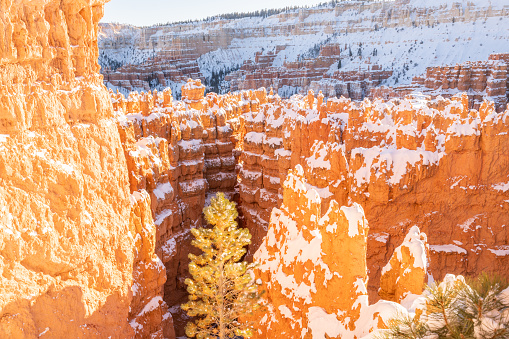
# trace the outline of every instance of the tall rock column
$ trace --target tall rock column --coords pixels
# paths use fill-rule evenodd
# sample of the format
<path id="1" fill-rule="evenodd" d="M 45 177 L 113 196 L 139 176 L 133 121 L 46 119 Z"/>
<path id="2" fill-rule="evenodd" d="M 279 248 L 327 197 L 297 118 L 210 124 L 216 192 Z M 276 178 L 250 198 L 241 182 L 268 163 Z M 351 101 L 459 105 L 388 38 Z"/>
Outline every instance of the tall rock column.
<path id="1" fill-rule="evenodd" d="M 136 254 L 135 238 L 138 233 L 132 215 L 127 167 L 118 131 L 112 120 L 112 105 L 99 73 L 97 39 L 99 21 L 103 14 L 104 0 L 75 0 L 15 1 L 2 1 L 0 60 L 0 338 L 132 338 L 136 334 L 129 322 L 129 312 L 147 307 L 162 314 L 164 307 L 133 296 L 132 287 L 139 283 L 135 267 L 156 262 L 150 242 L 144 246 L 145 255 Z M 162 331 L 162 315 L 146 323 L 153 331 L 145 337 Z M 156 290 L 160 298 L 162 289 Z"/>
<path id="2" fill-rule="evenodd" d="M 322 200 L 316 190 L 307 188 L 303 168 L 299 164 L 296 169 L 290 171 L 284 184 L 283 203 L 281 208 L 272 210 L 268 232 L 261 246 L 254 256 L 254 261 L 259 264 L 254 274 L 266 292 L 264 300 L 268 308 L 257 329 L 256 338 L 263 338 L 281 335 L 288 337 L 323 338 L 325 334 L 332 338 L 338 338 L 347 333 L 354 332 L 363 308 L 367 307 L 367 273 L 366 258 L 368 225 L 361 207 L 355 203 L 352 207 L 340 207 L 333 199 L 328 210 L 322 217 L 321 210 Z M 324 321 L 329 323 L 324 327 L 319 325 Z"/>
<path id="3" fill-rule="evenodd" d="M 379 294 L 382 299 L 391 301 L 400 302 L 410 294 L 420 295 L 423 291 L 425 286 L 427 275 L 429 252 L 429 248 L 426 234 L 420 232 L 418 226 L 413 226 L 400 246 L 396 248 L 389 262 L 383 269 L 381 274 Z"/>

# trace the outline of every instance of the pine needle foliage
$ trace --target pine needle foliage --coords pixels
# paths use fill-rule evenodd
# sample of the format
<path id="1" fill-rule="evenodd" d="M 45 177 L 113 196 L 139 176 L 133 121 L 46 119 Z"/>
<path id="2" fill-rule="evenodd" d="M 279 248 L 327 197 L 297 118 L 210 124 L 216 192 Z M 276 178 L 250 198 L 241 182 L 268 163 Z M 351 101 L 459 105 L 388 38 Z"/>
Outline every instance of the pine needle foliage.
<path id="1" fill-rule="evenodd" d="M 395 317 L 389 320 L 388 323 L 389 331 L 385 333 L 391 335 L 382 337 L 383 338 L 403 338 L 408 339 L 423 338 L 428 330 L 427 326 L 421 322 L 420 322 L 418 317 L 413 318 L 407 314 L 401 313 Z"/>
<path id="2" fill-rule="evenodd" d="M 189 254 L 190 262 L 189 269 L 192 279 L 186 279 L 189 301 L 181 306 L 189 316 L 196 317 L 194 321 L 189 322 L 186 327 L 186 336 L 201 339 L 218 338 L 222 339 L 238 337 L 248 338 L 252 336 L 252 325 L 238 319 L 255 311 L 259 306 L 258 302 L 259 298 L 258 288 L 249 273 L 253 266 L 244 261 L 239 262 L 246 252 L 245 248 L 251 241 L 251 235 L 247 229 L 239 229 L 236 221 L 238 214 L 234 203 L 225 198 L 224 193 L 218 193 L 211 201 L 210 206 L 204 208 L 205 219 L 213 228 L 198 228 L 190 230 L 195 238 L 191 243 L 203 252 L 200 256 Z"/>
<path id="3" fill-rule="evenodd" d="M 483 273 L 475 279 L 467 282 L 458 280 L 453 283 L 432 284 L 426 288 L 425 296 L 426 302 L 426 309 L 424 314 L 417 312 L 415 316 L 404 313 L 398 314 L 388 321 L 388 329 L 379 334 L 377 338 L 409 339 L 509 339 L 509 306 L 508 301 L 503 299 L 501 294 L 509 285 L 506 281 L 498 276 Z"/>

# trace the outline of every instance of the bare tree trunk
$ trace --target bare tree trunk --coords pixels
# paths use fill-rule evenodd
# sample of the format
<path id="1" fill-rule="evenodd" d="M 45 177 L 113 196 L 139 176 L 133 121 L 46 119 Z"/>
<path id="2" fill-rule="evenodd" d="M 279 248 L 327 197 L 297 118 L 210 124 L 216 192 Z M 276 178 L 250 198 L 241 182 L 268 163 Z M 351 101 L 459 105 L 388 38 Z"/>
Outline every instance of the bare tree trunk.
<path id="1" fill-rule="evenodd" d="M 221 339 L 225 339 L 225 330 L 224 309 L 224 288 L 223 267 L 223 263 L 221 263 L 220 267 L 219 288 L 219 308 L 220 306 L 219 313 L 219 338 Z"/>

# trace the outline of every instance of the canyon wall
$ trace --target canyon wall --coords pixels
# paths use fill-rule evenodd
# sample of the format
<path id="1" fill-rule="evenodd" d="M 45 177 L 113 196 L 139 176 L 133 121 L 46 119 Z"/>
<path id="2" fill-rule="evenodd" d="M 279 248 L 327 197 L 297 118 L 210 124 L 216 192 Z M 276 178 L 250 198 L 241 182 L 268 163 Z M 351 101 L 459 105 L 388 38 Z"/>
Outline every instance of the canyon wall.
<path id="1" fill-rule="evenodd" d="M 283 185 L 283 202 L 280 208 L 273 209 L 267 235 L 253 258 L 257 266 L 253 273 L 263 291 L 261 302 L 265 307 L 257 316 L 254 338 L 272 338 L 280 335 L 290 338 L 374 338 L 373 331 L 387 328 L 390 318 L 408 313 L 405 307 L 389 300 L 400 301 L 404 298 L 382 300 L 369 304 L 366 286 L 368 279 L 366 258 L 369 227 L 361 206 L 355 203 L 350 206 L 339 206 L 335 200 L 330 201 L 327 211 L 323 213 L 322 199 L 316 190 L 307 184 L 302 166 L 298 165 L 290 171 Z M 381 292 L 392 291 L 405 292 L 405 304 L 414 312 L 412 303 L 423 293 L 426 277 L 422 273 L 426 270 L 427 258 L 422 240 L 427 237 L 414 226 L 401 246 L 397 248 L 393 256 L 401 266 L 401 271 L 393 272 L 400 267 L 386 268 Z"/>
<path id="2" fill-rule="evenodd" d="M 263 260 L 263 247 L 268 251 L 287 244 L 283 233 L 273 230 L 283 224 L 309 245 L 320 238 L 329 252 L 343 255 L 334 238 L 352 242 L 358 270 L 335 267 L 342 277 L 328 276 L 335 262 L 325 258 L 323 267 L 311 256 L 280 268 L 285 273 L 293 266 L 299 267 L 296 279 L 312 287 L 312 282 L 303 278 L 306 271 L 315 272 L 321 283 L 357 285 L 356 295 L 346 297 L 336 309 L 348 310 L 352 321 L 360 320 L 356 300 L 367 306 L 367 296 L 375 300 L 381 278 L 386 297 L 399 301 L 405 292 L 421 289 L 420 278 L 430 275 L 439 280 L 448 272 L 474 275 L 484 270 L 503 271 L 509 263 L 508 200 L 508 110 L 503 111 L 504 56 L 494 56 L 486 93 L 495 103 L 485 101 L 472 111 L 468 94 L 433 100 L 414 99 L 354 102 L 347 98 L 325 100 L 323 94 L 298 95 L 286 100 L 263 89 L 224 95 L 206 94 L 201 80 L 183 81 L 189 75 L 210 74 L 211 69 L 198 57 L 241 38 L 260 36 L 271 39 L 283 32 L 314 37 L 335 26 L 342 35 L 344 26 L 331 24 L 353 9 L 374 15 L 387 29 L 429 24 L 425 21 L 414 23 L 405 8 L 413 1 L 396 1 L 399 11 L 388 11 L 393 4 L 352 2 L 333 8 L 334 19 L 324 21 L 322 15 L 331 9 L 317 8 L 279 14 L 262 29 L 237 29 L 225 19 L 215 34 L 206 22 L 201 26 L 208 34 L 196 37 L 194 24 L 142 29 L 130 27 L 128 32 L 141 35 L 139 48 L 148 50 L 135 65 L 160 62 L 160 70 L 147 68 L 146 77 L 116 75 L 126 88 L 148 88 L 155 78 L 160 85 L 173 76 L 183 100 L 174 102 L 171 90 L 124 94 L 105 91 L 97 60 L 98 23 L 103 13 L 104 0 L 62 1 L 38 1 L 6 2 L 1 25 L 4 33 L 0 50 L 0 289 L 0 336 L 12 338 L 63 337 L 172 338 L 180 334 L 187 319 L 178 306 L 186 297 L 183 281 L 187 275 L 188 253 L 193 251 L 189 229 L 203 225 L 202 209 L 210 197 L 221 190 L 238 203 L 242 222 L 254 236 L 247 256 L 250 260 L 261 245 L 257 260 Z M 284 66 L 297 80 L 284 79 L 287 87 L 308 86 L 361 99 L 369 89 L 394 76 L 374 65 L 364 74 L 341 70 L 332 62 L 342 48 L 331 39 L 319 46 L 319 57 L 290 57 L 297 50 L 285 48 L 255 55 L 255 62 L 266 68 Z M 419 240 L 430 253 L 431 264 L 415 271 L 407 290 L 395 289 L 392 282 L 401 273 L 385 265 L 399 261 L 388 256 L 398 245 L 401 253 Z M 420 18 L 447 21 L 453 11 L 468 23 L 484 13 L 487 19 L 505 15 L 506 6 L 468 11 L 472 6 L 433 7 Z M 312 301 L 318 308 L 312 309 L 301 299 L 299 317 L 326 318 L 334 311 L 323 302 L 331 296 L 318 293 Z M 132 50 L 128 36 L 115 34 L 111 47 Z M 349 34 L 365 32 L 363 21 L 351 20 Z M 276 73 L 246 81 L 250 87 L 282 75 Z M 328 85 L 301 81 L 327 73 Z M 276 279 L 265 266 L 266 284 Z M 179 41 L 177 52 L 161 50 Z M 242 47 L 221 57 L 241 56 Z M 346 239 L 345 232 L 358 226 L 356 234 Z M 280 321 L 289 313 L 278 306 Z M 171 75 L 165 74 L 167 62 L 172 62 Z M 428 234 L 427 243 L 414 226 Z M 316 68 L 311 73 L 300 68 Z"/>
<path id="3" fill-rule="evenodd" d="M 173 338 L 172 317 L 162 299 L 165 271 L 154 251 L 155 228 L 152 220 L 149 198 L 146 194 L 130 195 L 128 169 L 117 128 L 112 119 L 112 104 L 99 73 L 97 39 L 99 21 L 103 14 L 104 0 L 70 1 L 2 1 L 0 60 L 0 230 L 0 337 L 7 338 L 133 338 Z M 136 286 L 140 286 L 143 296 L 136 293 Z"/>
<path id="4" fill-rule="evenodd" d="M 332 198 L 341 206 L 355 201 L 362 206 L 370 223 L 368 246 L 369 293 L 375 299 L 382 268 L 389 260 L 388 254 L 401 244 L 404 236 L 412 226 L 417 226 L 427 234 L 431 260 L 429 271 L 436 279 L 441 279 L 446 272 L 474 275 L 484 270 L 503 272 L 509 257 L 507 219 L 507 198 L 508 190 L 506 165 L 509 160 L 505 145 L 509 140 L 505 131 L 509 112 L 496 113 L 493 103 L 483 102 L 479 111 L 470 110 L 467 95 L 454 97 L 450 100 L 404 100 L 352 102 L 348 99 L 329 99 L 325 105 L 322 95 L 317 98 L 311 93 L 306 97 L 296 97 L 287 101 L 269 95 L 267 104 L 256 106 L 241 116 L 245 125 L 244 148 L 240 158 L 241 169 L 239 173 L 240 208 L 246 225 L 253 235 L 253 248 L 248 255 L 252 255 L 262 242 L 268 228 L 271 209 L 280 206 L 283 200 L 282 184 L 288 171 L 298 165 L 303 167 L 308 186 L 315 189 L 322 198 L 322 213 L 326 212 L 328 203 Z"/>
<path id="5" fill-rule="evenodd" d="M 225 95 L 205 94 L 201 81 L 189 80 L 182 89 L 183 101 L 174 101 L 169 89 L 162 92 L 133 93 L 126 99 L 122 94 L 110 92 L 128 169 L 131 192 L 146 190 L 151 197 L 151 206 L 157 230 L 155 251 L 163 261 L 167 274 L 164 298 L 175 318 L 177 335 L 181 335 L 187 318 L 178 305 L 186 299 L 183 282 L 187 274 L 187 255 L 191 250 L 189 228 L 204 225 L 201 212 L 209 197 L 222 190 L 238 203 L 241 224 L 249 229 L 254 238 L 246 257 L 251 260 L 259 246 L 275 248 L 267 232 L 279 225 L 275 217 L 294 220 L 308 243 L 313 240 L 314 224 L 331 209 L 358 203 L 369 223 L 365 254 L 359 254 L 367 264 L 367 277 L 360 275 L 366 285 L 365 295 L 373 302 L 379 299 L 378 289 L 384 298 L 400 302 L 408 292 L 418 294 L 427 278 L 442 279 L 447 272 L 472 276 L 486 270 L 506 274 L 504 268 L 509 259 L 507 205 L 509 190 L 507 167 L 509 161 L 507 128 L 509 111 L 497 113 L 493 102 L 484 101 L 479 110 L 471 110 L 467 93 L 447 99 L 428 100 L 424 98 L 380 100 L 356 102 L 345 98 L 325 98 L 310 91 L 307 96 L 297 95 L 286 101 L 264 89 Z M 309 211 L 309 204 L 300 201 L 300 193 L 287 199 L 306 207 L 303 218 L 294 213 L 300 209 L 285 200 L 287 174 L 296 167 L 302 190 L 318 193 L 319 202 Z M 420 259 L 419 252 L 431 258 L 427 261 Z M 303 303 L 299 308 L 304 315 L 308 310 Z M 411 275 L 400 267 L 414 268 Z M 401 287 L 394 282 L 399 280 L 408 282 Z M 332 242 L 330 250 L 336 250 L 337 242 Z M 309 265 L 301 262 L 305 269 L 314 271 Z"/>
<path id="6" fill-rule="evenodd" d="M 352 1 L 284 11 L 271 15 L 224 16 L 201 21 L 141 27 L 103 23 L 99 42 L 101 63 L 106 85 L 127 95 L 127 91 L 172 88 L 175 97 L 180 98 L 180 88 L 188 77 L 201 79 L 211 91 L 223 93 L 231 91 L 273 87 L 280 96 L 288 97 L 296 93 L 305 94 L 309 89 L 320 90 L 328 97 L 344 95 L 361 101 L 372 88 L 381 85 L 395 86 L 409 85 L 414 77 L 424 74 L 427 68 L 478 60 L 486 60 L 491 53 L 506 53 L 505 46 L 509 38 L 506 21 L 509 5 L 504 0 L 478 1 L 463 1 L 435 0 L 428 2 L 417 0 L 394 0 L 381 2 L 365 1 Z"/>
<path id="7" fill-rule="evenodd" d="M 239 109 L 234 110 L 230 107 L 224 107 L 229 98 L 211 94 L 204 98 L 204 87 L 200 81 L 190 81 L 182 89 L 183 101 L 174 102 L 169 88 L 163 92 L 133 93 L 127 98 L 120 94 L 111 93 L 119 132 L 127 164 L 131 192 L 148 192 L 150 205 L 155 222 L 155 252 L 166 268 L 167 276 L 164 297 L 168 304 L 177 306 L 171 309 L 175 316 L 177 335 L 183 335 L 182 330 L 187 318 L 178 305 L 187 299 L 184 280 L 187 276 L 188 254 L 196 250 L 191 245 L 190 228 L 204 226 L 202 211 L 206 202 L 218 191 L 225 192 L 230 199 L 235 199 L 235 186 L 237 182 L 236 167 L 236 160 L 233 153 L 235 139 L 233 134 L 239 126 L 238 121 Z"/>
<path id="8" fill-rule="evenodd" d="M 407 86 L 399 86 L 388 88 L 384 86 L 370 89 L 369 98 L 403 98 L 407 95 L 424 95 L 430 98 L 435 98 L 439 96 L 449 98 L 461 92 L 467 92 L 469 101 L 469 108 L 478 109 L 486 98 L 494 102 L 496 111 L 500 112 L 504 111 L 507 107 L 509 96 L 509 75 L 508 71 L 509 59 L 509 54 L 491 54 L 487 61 L 467 62 L 453 66 L 431 67 L 427 68 L 425 75 L 414 78 L 411 84 Z"/>

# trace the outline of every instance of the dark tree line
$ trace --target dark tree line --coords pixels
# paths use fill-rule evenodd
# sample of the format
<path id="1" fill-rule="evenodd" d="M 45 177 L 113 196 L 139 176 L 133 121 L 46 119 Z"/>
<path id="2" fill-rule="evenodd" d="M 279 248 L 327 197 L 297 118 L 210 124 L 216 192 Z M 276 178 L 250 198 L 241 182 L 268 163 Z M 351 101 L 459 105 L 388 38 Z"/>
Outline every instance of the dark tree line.
<path id="1" fill-rule="evenodd" d="M 115 71 L 119 68 L 123 66 L 123 63 L 119 61 L 111 59 L 104 51 L 101 51 L 99 56 L 99 60 L 98 61 L 102 68 L 107 68 L 113 71 Z"/>
<path id="2" fill-rule="evenodd" d="M 240 69 L 240 65 L 235 65 L 237 66 L 223 68 L 218 71 L 213 71 L 211 77 L 207 79 L 206 79 L 205 83 L 207 87 L 207 92 L 211 92 L 220 93 L 220 86 L 221 84 L 229 73 L 236 71 Z"/>
<path id="3" fill-rule="evenodd" d="M 282 8 L 269 9 L 265 9 L 249 12 L 236 12 L 217 15 L 208 17 L 204 19 L 198 20 L 186 20 L 175 22 L 171 22 L 156 24 L 152 26 L 144 26 L 147 27 L 154 27 L 187 24 L 201 22 L 209 22 L 222 19 L 225 20 L 231 20 L 245 18 L 260 17 L 264 18 L 282 13 L 296 10 L 300 9 L 313 7 L 326 8 L 334 8 L 338 4 L 344 1 L 350 1 L 348 0 L 332 0 L 320 3 L 315 6 L 289 6 Z M 368 1 L 376 1 L 374 0 L 365 0 Z"/>

